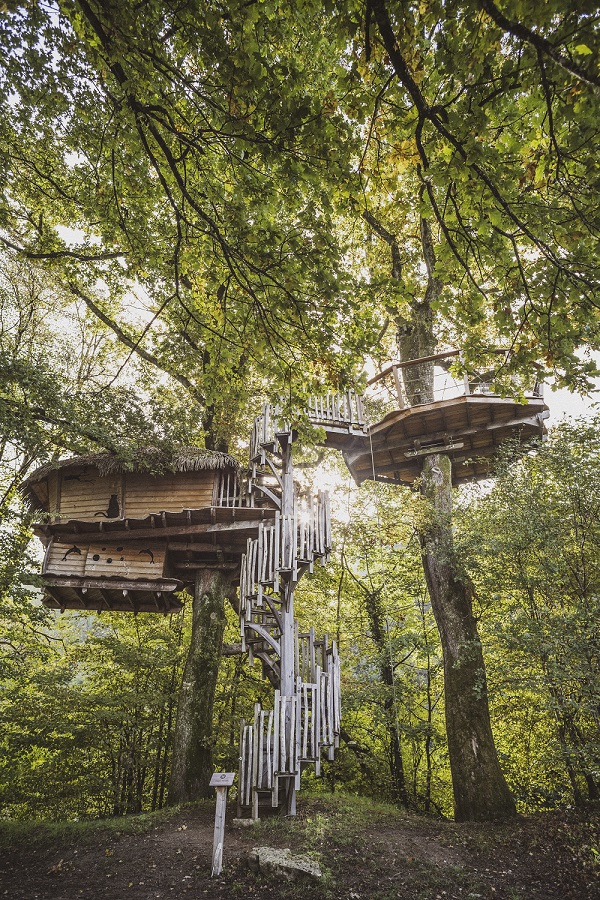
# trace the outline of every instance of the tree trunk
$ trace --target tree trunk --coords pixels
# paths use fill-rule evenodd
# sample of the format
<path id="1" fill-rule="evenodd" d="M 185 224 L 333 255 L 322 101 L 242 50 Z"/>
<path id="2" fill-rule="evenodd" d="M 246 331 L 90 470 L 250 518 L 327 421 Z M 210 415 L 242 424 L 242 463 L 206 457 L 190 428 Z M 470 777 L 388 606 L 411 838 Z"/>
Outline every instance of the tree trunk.
<path id="1" fill-rule="evenodd" d="M 208 785 L 212 774 L 213 709 L 225 624 L 225 600 L 231 588 L 228 575 L 217 569 L 204 569 L 197 572 L 194 595 L 191 642 L 185 667 L 179 701 L 173 747 L 171 775 L 168 798 L 168 804 L 173 804 L 211 797 L 212 792 Z"/>
<path id="2" fill-rule="evenodd" d="M 406 808 L 410 805 L 406 781 L 394 693 L 395 687 L 395 674 L 390 654 L 389 639 L 384 622 L 384 614 L 381 605 L 381 591 L 368 591 L 363 588 L 365 592 L 365 604 L 370 626 L 371 634 L 379 654 L 379 666 L 381 679 L 388 689 L 387 695 L 384 702 L 385 724 L 388 735 L 389 745 L 390 772 L 392 780 L 392 791 L 391 798 Z"/>
<path id="3" fill-rule="evenodd" d="M 431 502 L 432 521 L 419 535 L 426 581 L 443 649 L 445 681 L 446 730 L 457 820 L 486 820 L 516 815 L 516 809 L 500 768 L 491 729 L 482 649 L 473 615 L 470 588 L 460 571 L 452 552 L 452 478 L 450 457 L 436 454 L 425 457 L 422 475 L 422 491 Z M 420 217 L 420 236 L 428 281 L 422 301 L 413 296 L 403 313 L 390 309 L 397 328 L 396 341 L 402 362 L 428 357 L 434 353 L 437 343 L 434 309 L 444 286 L 436 275 L 434 241 L 428 220 Z M 410 407 L 434 401 L 434 365 L 430 362 L 402 368 L 402 374 L 406 398 Z M 368 212 L 362 215 L 390 247 L 392 259 L 391 279 L 400 284 L 402 254 L 396 237 Z"/>
<path id="4" fill-rule="evenodd" d="M 473 613 L 470 584 L 462 575 L 453 555 L 451 523 L 452 505 L 451 459 L 446 455 L 437 454 L 426 457 L 422 475 L 422 490 L 431 505 L 431 520 L 420 535 L 425 575 L 435 617 L 441 639 L 444 663 L 446 723 L 449 756 L 454 796 L 456 821 L 500 819 L 516 815 L 516 808 L 500 767 L 491 728 L 483 652 Z"/>

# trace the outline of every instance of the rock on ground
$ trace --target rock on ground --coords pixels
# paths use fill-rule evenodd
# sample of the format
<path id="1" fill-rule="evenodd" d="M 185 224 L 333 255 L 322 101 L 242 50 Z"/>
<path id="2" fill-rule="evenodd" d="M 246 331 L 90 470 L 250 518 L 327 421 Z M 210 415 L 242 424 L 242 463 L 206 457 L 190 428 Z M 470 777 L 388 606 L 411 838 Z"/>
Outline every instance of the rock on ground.
<path id="1" fill-rule="evenodd" d="M 318 863 L 306 856 L 293 855 L 289 848 L 283 849 L 267 847 L 258 847 L 251 850 L 248 859 L 250 869 L 255 873 L 279 875 L 291 880 L 305 878 L 317 880 L 321 878 L 321 871 Z"/>

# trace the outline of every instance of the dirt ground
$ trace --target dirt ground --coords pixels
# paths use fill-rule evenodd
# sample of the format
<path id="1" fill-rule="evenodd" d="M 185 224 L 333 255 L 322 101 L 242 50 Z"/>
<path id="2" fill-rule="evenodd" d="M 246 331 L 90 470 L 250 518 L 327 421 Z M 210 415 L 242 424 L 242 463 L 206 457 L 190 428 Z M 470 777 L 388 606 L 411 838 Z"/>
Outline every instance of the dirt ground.
<path id="1" fill-rule="evenodd" d="M 132 900 L 247 897 L 363 900 L 367 898 L 411 900 L 592 900 L 600 897 L 600 809 L 562 811 L 538 815 L 503 824 L 456 824 L 406 815 L 388 807 L 353 798 L 302 798 L 297 820 L 267 819 L 246 829 L 232 825 L 229 813 L 225 838 L 224 869 L 221 877 L 210 879 L 214 803 L 186 807 L 176 812 L 89 825 L 0 827 L 0 896 L 17 900 L 103 900 L 107 897 Z M 252 873 L 247 864 L 247 853 L 255 846 L 289 847 L 318 861 L 324 874 L 319 884 L 280 881 Z"/>

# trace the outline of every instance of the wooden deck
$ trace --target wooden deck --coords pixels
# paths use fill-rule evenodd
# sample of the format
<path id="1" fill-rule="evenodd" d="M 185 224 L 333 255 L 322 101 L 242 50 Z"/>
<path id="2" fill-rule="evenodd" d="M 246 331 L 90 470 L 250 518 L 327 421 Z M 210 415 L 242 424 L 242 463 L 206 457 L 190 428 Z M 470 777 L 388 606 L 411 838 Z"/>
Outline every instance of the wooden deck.
<path id="1" fill-rule="evenodd" d="M 514 436 L 524 441 L 545 434 L 544 422 L 550 413 L 541 396 L 528 396 L 523 403 L 489 394 L 469 394 L 452 398 L 392 411 L 361 434 L 351 427 L 321 423 L 327 433 L 327 444 L 341 451 L 351 473 L 358 484 L 368 479 L 401 484 L 412 484 L 421 473 L 423 457 L 434 452 L 447 453 L 453 460 L 453 484 L 490 477 L 491 460 L 501 443 Z"/>
<path id="2" fill-rule="evenodd" d="M 172 579 L 154 579 L 150 581 L 126 581 L 118 579 L 81 578 L 74 576 L 66 576 L 44 575 L 45 605 L 51 608 L 63 610 L 68 609 L 95 612 L 112 611 L 166 613 L 179 611 L 183 605 L 174 592 L 183 589 L 183 582 Z"/>
<path id="3" fill-rule="evenodd" d="M 45 544 L 51 535 L 67 543 L 87 538 L 91 540 L 101 537 L 120 541 L 141 540 L 156 538 L 161 539 L 186 535 L 210 535 L 213 543 L 229 546 L 238 534 L 245 549 L 246 534 L 255 531 L 259 522 L 273 520 L 276 510 L 268 507 L 209 507 L 201 509 L 185 509 L 180 512 L 162 512 L 141 518 L 130 518 L 110 520 L 97 519 L 90 521 L 56 519 L 50 523 L 35 524 L 34 532 Z"/>
<path id="4" fill-rule="evenodd" d="M 60 520 L 35 526 L 35 532 L 47 547 L 43 570 L 45 605 L 60 609 L 133 611 L 138 612 L 168 612 L 180 609 L 182 605 L 174 593 L 186 587 L 192 589 L 197 569 L 218 566 L 235 572 L 247 547 L 248 539 L 255 536 L 261 523 L 272 524 L 277 510 L 265 507 L 209 507 L 202 509 L 186 509 L 179 513 L 165 512 L 138 519 L 75 521 Z"/>

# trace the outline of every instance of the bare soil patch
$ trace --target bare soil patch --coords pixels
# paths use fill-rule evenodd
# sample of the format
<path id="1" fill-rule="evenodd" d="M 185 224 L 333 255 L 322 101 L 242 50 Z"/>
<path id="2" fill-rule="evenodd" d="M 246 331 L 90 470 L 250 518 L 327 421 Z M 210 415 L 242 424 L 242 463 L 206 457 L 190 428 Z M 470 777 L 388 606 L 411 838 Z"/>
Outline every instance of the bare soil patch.
<path id="1" fill-rule="evenodd" d="M 598 808 L 547 813 L 498 824 L 460 824 L 427 819 L 398 812 L 391 807 L 343 796 L 302 798 L 297 820 L 268 819 L 248 829 L 232 827 L 230 814 L 225 837 L 224 869 L 221 878 L 210 879 L 214 803 L 204 803 L 182 808 L 174 814 L 138 817 L 104 823 L 76 823 L 61 827 L 0 825 L 0 896 L 20 900 L 103 900 L 107 897 L 134 900 L 162 900 L 187 897 L 218 898 L 260 896 L 262 900 L 289 898 L 343 900 L 480 900 L 597 900 L 600 896 L 600 816 Z M 320 885 L 285 883 L 252 874 L 245 863 L 248 852 L 254 846 L 290 847 L 293 852 L 314 855 L 325 874 Z"/>

